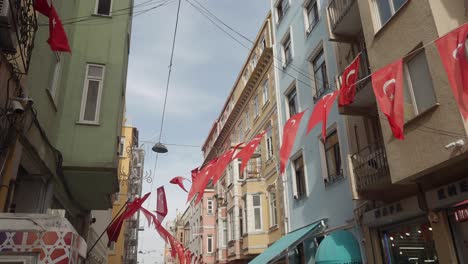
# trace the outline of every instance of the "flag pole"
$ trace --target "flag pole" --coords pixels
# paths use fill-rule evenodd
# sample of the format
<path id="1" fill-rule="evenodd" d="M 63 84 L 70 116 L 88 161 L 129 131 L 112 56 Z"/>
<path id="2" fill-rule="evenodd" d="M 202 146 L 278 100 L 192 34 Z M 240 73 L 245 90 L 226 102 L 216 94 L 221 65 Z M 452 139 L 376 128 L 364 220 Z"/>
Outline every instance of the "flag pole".
<path id="1" fill-rule="evenodd" d="M 111 225 L 120 215 L 123 210 L 129 202 L 129 200 L 127 200 L 123 206 L 120 209 L 111 221 L 107 226 L 105 229 L 100 235 L 95 242 L 90 248 L 87 253 L 86 257 L 88 257 L 89 253 L 93 250 L 103 236 Z"/>

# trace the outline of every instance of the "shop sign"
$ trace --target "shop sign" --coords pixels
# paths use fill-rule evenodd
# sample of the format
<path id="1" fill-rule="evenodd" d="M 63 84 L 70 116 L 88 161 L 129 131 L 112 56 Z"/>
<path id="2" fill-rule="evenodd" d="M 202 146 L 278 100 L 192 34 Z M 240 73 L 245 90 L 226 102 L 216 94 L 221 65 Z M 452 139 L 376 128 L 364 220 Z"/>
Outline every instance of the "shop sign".
<path id="1" fill-rule="evenodd" d="M 455 220 L 458 222 L 463 222 L 468 221 L 468 207 L 466 207 L 459 209 L 455 210 L 454 214 L 455 216 Z"/>
<path id="2" fill-rule="evenodd" d="M 416 197 L 411 197 L 391 204 L 380 207 L 364 213 L 363 221 L 365 225 L 372 226 L 377 226 L 389 224 L 394 222 L 399 221 L 413 217 L 423 214 L 423 211 L 419 208 L 418 201 Z"/>
<path id="3" fill-rule="evenodd" d="M 443 186 L 436 189 L 431 190 L 426 193 L 426 198 L 428 207 L 432 209 L 449 207 L 458 202 L 468 199 L 468 178 Z"/>

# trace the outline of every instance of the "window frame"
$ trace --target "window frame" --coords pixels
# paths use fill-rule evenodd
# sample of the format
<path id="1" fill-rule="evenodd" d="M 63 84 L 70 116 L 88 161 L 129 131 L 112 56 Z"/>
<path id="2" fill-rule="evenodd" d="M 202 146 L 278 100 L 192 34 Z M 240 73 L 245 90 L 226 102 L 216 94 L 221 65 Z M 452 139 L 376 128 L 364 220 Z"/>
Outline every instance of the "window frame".
<path id="1" fill-rule="evenodd" d="M 222 233 L 223 239 L 221 243 L 222 243 L 221 245 L 222 247 L 226 247 L 227 246 L 229 241 L 228 232 L 228 223 L 227 219 L 223 219 L 222 222 L 223 227 L 222 229 Z"/>
<path id="2" fill-rule="evenodd" d="M 307 37 L 311 33 L 320 20 L 320 2 L 316 0 L 305 0 L 303 4 L 304 21 L 305 25 L 305 30 Z M 316 6 L 316 19 L 313 21 L 309 21 L 309 14 L 308 9 L 311 4 Z M 315 16 L 315 11 L 314 14 Z"/>
<path id="3" fill-rule="evenodd" d="M 281 45 L 281 49 L 282 65 L 283 69 L 284 69 L 293 61 L 294 57 L 293 41 L 292 30 L 290 27 L 289 29 L 285 34 L 281 40 L 280 45 Z M 289 45 L 288 45 L 290 52 L 289 51 L 290 55 L 287 59 L 286 54 L 286 50 L 285 45 L 288 41 L 289 43 Z"/>
<path id="4" fill-rule="evenodd" d="M 255 94 L 253 98 L 254 114 L 254 119 L 255 119 L 259 116 L 260 108 L 259 110 L 258 94 Z"/>
<path id="5" fill-rule="evenodd" d="M 289 0 L 277 0 L 274 7 L 275 12 L 276 16 L 276 25 L 279 25 L 280 23 L 286 15 L 291 5 L 291 1 Z M 282 5 L 284 2 L 288 4 L 284 7 Z M 279 9 L 280 4 L 282 6 L 281 10 L 280 10 Z M 281 11 L 281 15 L 280 16 L 280 12 L 279 11 Z"/>
<path id="6" fill-rule="evenodd" d="M 102 96 L 102 92 L 104 87 L 105 77 L 106 66 L 102 64 L 86 63 L 86 70 L 84 78 L 84 82 L 82 96 L 80 114 L 78 123 L 87 124 L 99 125 L 100 113 L 101 104 Z M 99 82 L 98 93 L 96 101 L 95 120 L 93 121 L 83 119 L 85 114 L 86 109 L 87 97 L 89 86 L 89 82 L 90 80 Z M 102 67 L 102 75 L 101 79 L 94 77 L 89 77 L 89 67 Z"/>
<path id="7" fill-rule="evenodd" d="M 270 217 L 270 228 L 276 227 L 278 225 L 277 206 L 277 195 L 275 190 L 274 189 L 269 191 L 269 199 Z M 272 196 L 274 196 L 274 199 L 272 199 Z"/>
<path id="8" fill-rule="evenodd" d="M 213 235 L 211 234 L 207 234 L 207 253 L 210 254 L 214 253 Z M 210 251 L 210 247 L 211 245 L 211 249 Z"/>
<path id="9" fill-rule="evenodd" d="M 57 106 L 57 96 L 62 73 L 62 57 L 60 52 L 54 52 L 55 64 L 53 70 L 53 72 L 50 85 L 47 89 L 48 92 L 56 108 Z"/>
<path id="10" fill-rule="evenodd" d="M 207 214 L 209 215 L 213 215 L 214 213 L 214 205 L 213 198 L 209 197 L 211 198 L 207 198 Z M 210 208 L 211 206 L 211 210 Z"/>
<path id="11" fill-rule="evenodd" d="M 253 220 L 253 231 L 256 232 L 263 231 L 263 216 L 262 199 L 262 195 L 259 193 L 255 193 L 257 194 L 252 194 L 250 195 L 252 200 L 252 214 L 254 219 Z M 256 209 L 258 209 L 259 213 L 259 218 L 260 227 L 258 228 L 256 227 L 256 223 L 257 217 L 255 213 Z M 258 197 L 259 201 L 259 205 L 255 206 L 254 203 L 254 197 Z"/>
<path id="12" fill-rule="evenodd" d="M 96 0 L 95 3 L 95 7 L 94 14 L 92 15 L 107 17 L 112 17 L 113 5 L 114 0 L 109 0 L 110 2 L 109 10 L 109 14 L 108 15 L 104 14 L 100 14 L 98 13 L 99 3 L 102 0 Z"/>
<path id="13" fill-rule="evenodd" d="M 263 106 L 265 106 L 269 101 L 269 78 L 267 77 L 264 81 L 262 87 Z"/>
<path id="14" fill-rule="evenodd" d="M 423 49 L 415 53 L 408 57 L 404 58 L 403 69 L 404 81 L 404 85 L 403 89 L 407 89 L 407 91 L 411 100 L 412 107 L 414 116 L 411 117 L 406 120 L 405 119 L 405 123 L 409 122 L 415 118 L 423 114 L 438 104 L 433 81 L 429 66 L 425 49 Z M 419 110 L 416 98 L 412 80 L 411 79 L 410 68 L 409 70 L 408 62 L 420 55 L 424 56 L 428 70 L 428 76 L 430 80 L 431 85 L 431 89 L 433 93 L 434 97 L 434 101 L 432 105 L 426 109 L 422 110 Z"/>
<path id="15" fill-rule="evenodd" d="M 372 10 L 374 20 L 375 32 L 378 33 L 384 26 L 388 24 L 399 11 L 403 9 L 403 7 L 407 5 L 410 1 L 411 0 L 405 0 L 405 4 L 404 2 L 399 9 L 395 10 L 394 1 L 395 0 L 382 0 L 388 2 L 390 9 L 391 16 L 384 22 L 382 22 L 379 5 L 377 1 L 380 1 L 378 0 L 371 0 Z"/>
<path id="16" fill-rule="evenodd" d="M 316 100 L 326 93 L 330 87 L 329 75 L 328 70 L 325 49 L 323 45 L 324 44 L 320 44 L 313 53 L 309 60 L 312 69 L 314 89 L 314 96 Z M 317 62 L 321 56 L 323 58 L 323 62 L 316 67 Z M 320 79 L 316 77 L 320 70 L 321 74 Z M 322 85 L 318 86 L 318 81 L 320 81 Z M 319 90 L 320 87 L 323 90 Z"/>
<path id="17" fill-rule="evenodd" d="M 124 158 L 126 157 L 125 152 L 125 147 L 126 143 L 125 136 L 120 136 L 119 139 L 119 144 L 118 155 L 120 158 Z"/>
<path id="18" fill-rule="evenodd" d="M 286 104 L 288 108 L 287 114 L 287 118 L 289 118 L 301 111 L 300 110 L 298 106 L 299 105 L 298 92 L 296 84 L 294 83 L 288 90 L 285 94 L 286 100 Z M 291 103 L 290 105 L 291 99 L 291 95 L 294 94 L 295 94 L 294 98 L 295 108 L 295 113 L 291 113 Z"/>
<path id="19" fill-rule="evenodd" d="M 265 139 L 266 153 L 267 160 L 269 160 L 273 158 L 274 157 L 274 153 L 273 136 L 273 129 L 271 123 L 269 123 L 265 129 L 267 131 Z"/>
<path id="20" fill-rule="evenodd" d="M 346 159 L 343 159 L 343 156 L 341 144 L 346 144 L 341 142 L 340 137 L 340 132 L 338 127 L 336 123 L 332 123 L 327 129 L 326 139 L 334 133 L 336 133 L 337 138 L 339 146 L 340 167 L 337 171 L 341 172 L 336 174 L 332 179 L 328 173 L 328 164 L 327 159 L 325 142 L 323 142 L 321 133 L 316 137 L 319 142 L 319 146 L 320 156 L 322 175 L 325 187 L 331 186 L 345 178 L 345 170 L 346 164 L 343 163 L 346 162 Z"/>
<path id="21" fill-rule="evenodd" d="M 232 209 L 227 213 L 228 217 L 228 244 L 229 242 L 230 241 L 234 241 L 235 239 L 235 221 L 234 210 Z"/>
<path id="22" fill-rule="evenodd" d="M 290 161 L 293 177 L 293 198 L 296 200 L 301 200 L 305 199 L 309 196 L 308 191 L 307 173 L 307 169 L 305 161 L 305 157 L 303 149 L 300 149 L 297 153 L 290 158 L 291 162 Z M 296 161 L 300 158 L 302 158 L 303 166 L 302 164 L 303 172 L 303 195 L 302 193 L 300 194 L 298 189 L 297 182 Z"/>

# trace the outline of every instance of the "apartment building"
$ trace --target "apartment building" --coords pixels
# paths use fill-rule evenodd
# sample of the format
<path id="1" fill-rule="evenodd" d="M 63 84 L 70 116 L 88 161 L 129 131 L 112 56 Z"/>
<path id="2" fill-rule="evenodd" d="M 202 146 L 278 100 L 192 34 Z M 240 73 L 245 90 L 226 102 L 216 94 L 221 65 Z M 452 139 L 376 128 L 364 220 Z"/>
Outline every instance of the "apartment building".
<path id="1" fill-rule="evenodd" d="M 112 23 L 117 20 L 112 14 L 112 9 L 131 9 L 132 1 L 119 1 L 112 4 L 107 0 L 85 1 L 53 1 L 54 6 L 64 23 L 72 53 L 52 52 L 47 44 L 48 34 L 48 19 L 34 11 L 34 0 L 9 1 L 5 0 L 0 3 L 1 59 L 0 96 L 3 101 L 0 121 L 1 165 L 2 187 L 0 191 L 0 202 L 3 212 L 0 216 L 0 229 L 3 245 L 0 252 L 18 252 L 14 259 L 48 264 L 58 259 L 68 263 L 77 263 L 88 257 L 90 263 L 106 261 L 106 251 L 94 251 L 98 248 L 107 247 L 101 243 L 89 255 L 86 248 L 96 241 L 96 230 L 93 231 L 91 210 L 106 210 L 112 207 L 113 195 L 119 188 L 117 173 L 118 155 L 118 144 L 123 117 L 130 30 L 130 14 L 119 16 L 120 23 Z M 76 22 L 76 17 L 87 17 L 92 19 Z M 2 254 L 1 258 L 12 259 L 8 254 Z M 12 235 L 19 239 L 11 240 Z"/>
<path id="2" fill-rule="evenodd" d="M 340 72 L 361 52 L 360 79 L 398 59 L 404 58 L 404 140 L 395 140 L 387 121 L 377 106 L 370 78 L 361 82 L 357 86 L 355 99 L 353 103 L 338 110 L 346 119 L 350 153 L 347 160 L 352 180 L 353 198 L 361 200 L 362 206 L 356 211 L 363 232 L 368 263 L 468 263 L 467 251 L 468 224 L 464 222 L 467 202 L 467 149 L 462 143 L 457 147 L 453 142 L 467 142 L 467 122 L 463 119 L 456 103 L 442 62 L 434 41 L 468 21 L 466 1 L 426 0 L 421 1 L 331 0 L 328 6 L 330 36 L 336 43 L 337 60 Z"/>
<path id="3" fill-rule="evenodd" d="M 231 162 L 215 187 L 216 193 L 215 199 L 217 235 L 216 263 L 247 263 L 279 238 L 284 232 L 284 223 L 282 202 L 283 196 L 283 183 L 277 172 L 278 158 L 276 154 L 279 148 L 275 86 L 272 50 L 273 40 L 271 15 L 268 14 L 258 33 L 252 48 L 227 99 L 219 117 L 213 126 L 203 146 L 204 157 L 206 162 L 221 154 L 226 150 L 242 142 L 246 143 L 265 130 L 266 132 L 259 146 L 244 170 L 240 171 L 241 160 L 237 159 Z"/>
<path id="4" fill-rule="evenodd" d="M 278 119 L 281 128 L 287 120 L 298 113 L 304 112 L 293 149 L 289 158 L 283 178 L 287 184 L 284 198 L 287 209 L 287 234 L 250 263 L 362 263 L 361 244 L 361 234 L 354 218 L 353 210 L 355 206 L 351 193 L 349 172 L 345 164 L 348 151 L 344 119 L 338 115 L 338 110 L 335 103 L 328 117 L 326 135 L 322 135 L 321 124 L 312 129 L 310 134 L 306 134 L 306 125 L 312 110 L 319 100 L 336 90 L 333 84 L 337 73 L 334 45 L 329 39 L 326 6 L 326 1 L 310 0 L 303 1 L 271 0 L 271 6 L 275 39 L 274 54 L 277 102 L 279 112 Z"/>

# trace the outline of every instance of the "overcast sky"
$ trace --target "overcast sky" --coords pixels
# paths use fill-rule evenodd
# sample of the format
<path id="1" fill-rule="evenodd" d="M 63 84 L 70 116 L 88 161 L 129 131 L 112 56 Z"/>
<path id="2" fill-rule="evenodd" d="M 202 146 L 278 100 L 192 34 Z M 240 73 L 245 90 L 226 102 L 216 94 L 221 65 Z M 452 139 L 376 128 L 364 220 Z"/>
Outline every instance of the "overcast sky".
<path id="1" fill-rule="evenodd" d="M 182 0 L 179 27 L 176 44 L 171 81 L 168 97 L 166 116 L 161 141 L 171 144 L 190 145 L 202 145 L 213 122 L 218 115 L 247 55 L 248 51 L 223 33 L 184 0 Z M 172 36 L 174 28 L 177 0 L 173 0 L 170 4 L 155 9 L 134 18 L 133 23 L 130 58 L 127 83 L 127 124 L 137 127 L 140 132 L 140 141 L 157 141 L 159 134 L 163 100 L 169 64 Z M 179 147 L 168 145 L 169 153 L 160 157 L 154 174 L 155 154 L 150 151 L 151 143 L 144 143 L 146 151 L 145 169 L 154 175 L 153 183 L 144 183 L 143 194 L 165 184 L 174 176 L 190 177 L 189 172 L 202 162 L 201 147 Z M 226 23 L 235 28 L 251 39 L 254 39 L 269 9 L 269 0 L 198 0 Z M 148 229 L 145 222 L 141 220 L 141 224 L 145 223 L 145 231 L 140 233 L 139 251 L 157 251 L 138 256 L 141 264 L 162 263 L 163 241 L 153 229 Z M 166 219 L 174 219 L 177 210 L 181 211 L 185 209 L 186 194 L 177 187 L 166 185 L 169 213 Z M 146 204 L 147 209 L 154 210 L 156 203 L 154 194 Z M 135 12 L 152 6 L 135 8 Z M 136 5 L 148 0 L 136 0 Z"/>

